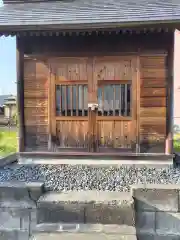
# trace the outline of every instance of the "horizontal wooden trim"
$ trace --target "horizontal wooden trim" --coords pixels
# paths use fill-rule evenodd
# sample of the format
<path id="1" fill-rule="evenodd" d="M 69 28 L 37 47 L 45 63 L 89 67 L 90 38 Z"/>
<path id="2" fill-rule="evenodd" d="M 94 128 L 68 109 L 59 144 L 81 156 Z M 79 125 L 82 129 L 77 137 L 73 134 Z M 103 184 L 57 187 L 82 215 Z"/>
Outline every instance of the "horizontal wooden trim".
<path id="1" fill-rule="evenodd" d="M 127 54 L 122 55 L 122 53 L 119 57 L 119 55 L 109 55 L 109 54 L 101 56 L 102 57 L 97 56 L 96 57 L 97 53 L 94 58 L 94 62 L 95 64 L 100 63 L 104 61 L 115 61 L 113 60 L 117 61 L 121 60 L 126 61 L 131 61 L 133 56 L 129 55 L 128 57 Z"/>
<path id="2" fill-rule="evenodd" d="M 153 52 L 156 52 L 154 53 L 151 51 L 147 52 L 149 51 L 144 52 L 140 52 L 140 55 L 138 56 L 143 57 L 150 57 L 163 56 L 167 56 L 168 55 L 168 51 L 163 50 L 165 51 L 157 51 L 159 50 Z"/>
<path id="3" fill-rule="evenodd" d="M 88 116 L 84 117 L 80 116 L 58 116 L 54 118 L 57 120 L 55 121 L 88 121 Z"/>
<path id="4" fill-rule="evenodd" d="M 97 121 L 129 121 L 133 120 L 132 117 L 115 116 L 97 116 Z M 80 117 L 72 116 L 73 117 L 69 116 L 58 116 L 57 118 L 56 116 L 56 121 L 88 121 L 88 115 L 87 117 L 83 117 L 79 116 Z"/>
<path id="5" fill-rule="evenodd" d="M 59 78 L 58 81 L 56 78 L 55 85 L 64 85 L 62 86 L 67 85 L 88 85 L 88 81 L 80 80 L 70 80 L 72 81 L 66 80 L 62 80 L 62 82 Z"/>
<path id="6" fill-rule="evenodd" d="M 104 56 L 105 54 L 108 56 L 118 56 L 121 58 L 124 56 L 137 56 L 138 54 L 138 52 L 136 51 L 132 52 L 106 52 L 108 53 L 100 52 L 92 52 L 85 51 L 80 53 L 78 52 L 64 52 L 60 51 L 56 53 L 50 52 L 44 52 L 43 55 L 39 53 L 40 54 L 30 54 L 26 55 L 26 58 L 29 59 L 36 59 L 44 61 L 48 61 L 49 63 L 49 59 L 52 58 L 57 61 L 57 60 L 61 58 L 59 57 L 60 55 L 64 58 L 78 58 L 76 57 L 86 58 L 88 55 L 88 59 L 90 57 L 98 56 Z M 51 65 L 51 62 L 50 63 Z"/>
<path id="7" fill-rule="evenodd" d="M 88 81 L 78 80 L 73 80 L 69 81 L 69 80 L 66 81 L 56 80 L 55 85 L 64 85 L 62 86 L 67 85 L 87 85 L 88 83 Z M 99 86 L 109 84 L 130 84 L 133 82 L 130 80 L 123 80 L 119 79 L 117 80 L 99 80 L 98 83 Z"/>
<path id="8" fill-rule="evenodd" d="M 98 120 L 101 121 L 129 121 L 133 120 L 132 117 L 128 117 L 118 116 L 98 116 L 97 118 L 97 122 Z"/>
<path id="9" fill-rule="evenodd" d="M 160 51 L 144 51 L 138 50 L 140 51 L 127 51 L 121 52 L 123 51 L 111 52 L 98 52 L 98 54 L 96 50 L 96 52 L 85 52 L 81 53 L 77 52 L 59 52 L 55 53 L 51 52 L 44 52 L 43 55 L 39 53 L 40 54 L 30 54 L 23 56 L 27 59 L 31 59 L 35 60 L 36 59 L 44 61 L 49 61 L 49 57 L 56 59 L 60 59 L 59 55 L 60 57 L 60 54 L 62 59 L 62 57 L 71 58 L 78 58 L 76 57 L 86 58 L 90 56 L 97 56 L 95 57 L 101 56 L 105 56 L 103 55 L 110 56 L 118 56 L 119 58 L 120 59 L 124 57 L 125 56 L 131 58 L 129 57 L 136 56 L 153 56 L 151 57 L 158 56 L 165 56 L 167 55 L 167 51 L 164 50 Z"/>
<path id="10" fill-rule="evenodd" d="M 83 63 L 84 62 L 85 64 L 88 59 L 87 55 L 86 57 L 81 57 L 81 58 L 74 56 L 70 57 L 72 56 L 63 57 L 58 55 L 57 57 L 55 54 L 55 56 L 49 59 L 48 58 L 48 63 L 52 64 L 56 63 L 54 64 L 57 64 L 57 60 L 62 60 L 63 58 L 64 62 L 66 59 L 68 62 L 74 60 L 78 61 L 79 62 Z M 29 55 L 28 56 L 29 58 Z M 42 55 L 41 56 L 42 58 Z"/>
<path id="11" fill-rule="evenodd" d="M 99 86 L 109 84 L 130 84 L 133 82 L 130 80 L 123 80 L 119 79 L 117 80 L 99 80 L 98 83 Z"/>

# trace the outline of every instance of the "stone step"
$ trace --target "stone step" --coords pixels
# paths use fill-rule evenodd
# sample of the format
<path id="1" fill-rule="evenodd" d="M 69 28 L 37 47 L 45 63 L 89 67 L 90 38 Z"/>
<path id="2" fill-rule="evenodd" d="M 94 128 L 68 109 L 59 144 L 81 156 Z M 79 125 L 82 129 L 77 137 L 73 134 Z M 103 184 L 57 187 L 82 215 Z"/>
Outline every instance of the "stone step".
<path id="1" fill-rule="evenodd" d="M 16 230 L 12 229 L 10 230 L 0 230 L 0 240 L 29 240 L 29 235 L 28 231 Z"/>
<path id="2" fill-rule="evenodd" d="M 71 191 L 67 192 L 49 192 L 40 197 L 37 203 L 37 219 L 38 223 L 57 223 L 61 222 L 68 223 L 86 223 L 115 224 L 122 225 L 134 226 L 135 221 L 134 210 L 134 202 L 131 194 L 129 193 L 118 192 L 98 191 Z"/>
<path id="3" fill-rule="evenodd" d="M 44 191 L 43 184 L 35 182 L 33 183 L 26 183 L 18 182 L 14 183 L 6 182 L 1 182 L 0 185 L 0 240 L 29 240 L 29 235 L 36 226 L 37 222 L 36 221 L 36 203 L 37 201 Z"/>
<path id="4" fill-rule="evenodd" d="M 28 200 L 36 201 L 44 192 L 44 184 L 39 182 L 28 182 L 30 183 L 22 182 L 1 182 L 0 185 L 0 203 L 1 203 L 5 201 L 30 201 Z"/>
<path id="5" fill-rule="evenodd" d="M 39 233 L 32 236 L 31 240 L 68 240 L 85 240 L 83 239 L 90 240 L 137 240 L 137 239 L 136 235 L 118 235 L 114 234 L 92 233 Z"/>
<path id="6" fill-rule="evenodd" d="M 66 223 L 60 222 L 62 223 L 48 223 L 38 224 L 34 230 L 35 233 L 43 233 L 41 232 L 47 233 L 51 232 L 52 233 L 99 233 L 110 234 L 129 235 L 134 235 L 136 234 L 136 230 L 134 226 L 130 226 L 125 224 L 117 225 L 119 224 L 93 224 L 73 223 Z"/>

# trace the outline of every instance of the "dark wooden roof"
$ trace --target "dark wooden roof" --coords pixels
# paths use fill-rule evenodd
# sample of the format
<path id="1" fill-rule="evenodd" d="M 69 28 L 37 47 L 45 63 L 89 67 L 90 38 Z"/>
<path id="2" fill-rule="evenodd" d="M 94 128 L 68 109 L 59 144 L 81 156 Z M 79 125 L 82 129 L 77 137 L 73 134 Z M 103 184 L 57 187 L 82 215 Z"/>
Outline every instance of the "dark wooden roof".
<path id="1" fill-rule="evenodd" d="M 44 28 L 45 29 L 78 29 L 83 26 L 86 28 L 102 28 L 105 26 L 122 27 L 120 26 L 136 25 L 136 26 L 149 23 L 155 24 L 157 23 L 180 22 L 180 0 L 103 0 L 80 0 L 46 1 L 37 2 L 34 0 L 4 0 L 4 4 L 11 2 L 11 4 L 6 4 L 0 8 L 0 32 L 7 30 L 20 30 L 27 29 L 36 30 Z M 26 3 L 19 3 L 24 2 Z"/>

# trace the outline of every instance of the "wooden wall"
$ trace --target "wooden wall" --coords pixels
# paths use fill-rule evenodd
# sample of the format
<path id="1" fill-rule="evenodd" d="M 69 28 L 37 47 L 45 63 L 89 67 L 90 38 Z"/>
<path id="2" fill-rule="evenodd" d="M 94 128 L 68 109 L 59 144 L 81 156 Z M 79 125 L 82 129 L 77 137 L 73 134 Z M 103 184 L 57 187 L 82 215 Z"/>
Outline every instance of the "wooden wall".
<path id="1" fill-rule="evenodd" d="M 96 52 L 98 55 L 113 54 L 118 55 L 118 52 L 132 52 L 138 57 L 140 53 L 140 88 L 139 121 L 141 152 L 161 152 L 165 150 L 166 126 L 167 119 L 166 108 L 166 93 L 167 73 L 166 56 L 156 54 L 160 52 L 167 52 L 167 50 L 172 44 L 172 34 L 169 33 L 159 34 L 153 34 L 147 35 L 145 34 L 132 36 L 103 36 L 77 37 L 36 37 L 24 38 L 24 53 L 29 57 L 24 59 L 24 103 L 25 107 L 24 111 L 25 119 L 25 139 L 26 151 L 33 150 L 48 150 L 48 85 L 49 69 L 46 63 L 50 57 L 59 56 L 76 56 L 77 54 L 81 56 L 94 55 Z M 147 52 L 151 53 L 148 56 Z"/>
<path id="2" fill-rule="evenodd" d="M 48 77 L 49 71 L 47 66 L 42 62 L 37 60 L 29 59 L 24 58 L 24 106 L 25 128 L 25 146 L 27 151 L 42 149 L 47 149 L 48 139 Z"/>
<path id="3" fill-rule="evenodd" d="M 152 152 L 165 152 L 166 125 L 166 96 L 167 70 L 167 66 L 166 62 L 167 58 L 166 55 L 161 55 L 151 54 L 153 55 L 140 56 L 140 131 L 141 151 Z"/>

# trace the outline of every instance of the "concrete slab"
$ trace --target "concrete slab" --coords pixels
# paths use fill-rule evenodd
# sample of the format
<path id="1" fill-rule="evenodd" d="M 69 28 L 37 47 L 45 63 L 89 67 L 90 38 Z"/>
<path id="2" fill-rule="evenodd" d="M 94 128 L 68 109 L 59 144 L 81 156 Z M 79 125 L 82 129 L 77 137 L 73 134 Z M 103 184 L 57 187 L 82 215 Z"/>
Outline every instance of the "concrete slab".
<path id="1" fill-rule="evenodd" d="M 126 224 L 130 226 L 134 226 L 134 202 L 132 197 L 130 193 L 117 192 L 99 191 L 71 191 L 59 193 L 55 192 L 50 192 L 40 197 L 40 198 L 37 204 L 38 212 L 38 223 L 50 223 L 65 222 L 88 223 L 114 224 Z"/>

